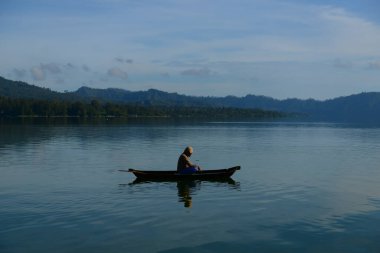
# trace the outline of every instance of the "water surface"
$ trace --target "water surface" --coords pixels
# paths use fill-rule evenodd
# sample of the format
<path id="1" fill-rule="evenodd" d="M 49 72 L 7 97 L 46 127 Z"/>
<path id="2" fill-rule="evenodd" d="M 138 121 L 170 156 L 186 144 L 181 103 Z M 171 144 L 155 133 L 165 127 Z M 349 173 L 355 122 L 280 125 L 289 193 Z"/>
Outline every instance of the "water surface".
<path id="1" fill-rule="evenodd" d="M 268 122 L 208 122 L 143 124 L 130 122 L 113 124 L 114 123 L 17 124 L 1 123 L 0 132 L 0 252 L 253 252 L 380 252 L 380 237 L 380 127 L 326 123 Z M 128 168 L 158 170 L 175 169 L 178 156 L 187 144 L 195 148 L 192 159 L 206 169 L 217 169 L 239 165 L 243 168 L 233 176 L 233 180 L 221 182 L 204 181 L 184 182 L 135 182 L 134 175 L 117 171 Z"/>

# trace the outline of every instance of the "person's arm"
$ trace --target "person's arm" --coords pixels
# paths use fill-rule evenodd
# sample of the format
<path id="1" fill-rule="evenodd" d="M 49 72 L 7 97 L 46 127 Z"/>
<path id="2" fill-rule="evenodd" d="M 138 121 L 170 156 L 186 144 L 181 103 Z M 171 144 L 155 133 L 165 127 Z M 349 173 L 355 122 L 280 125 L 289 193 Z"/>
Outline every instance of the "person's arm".
<path id="1" fill-rule="evenodd" d="M 190 163 L 192 162 L 190 160 L 189 157 L 185 156 L 186 164 L 186 165 L 190 167 L 194 167 L 197 168 L 198 171 L 201 171 L 200 165 L 199 167 L 197 164 Z"/>
<path id="2" fill-rule="evenodd" d="M 197 166 L 196 164 L 191 163 L 190 158 L 189 160 L 189 156 L 188 158 L 186 155 L 184 155 L 186 167 L 190 167 Z"/>

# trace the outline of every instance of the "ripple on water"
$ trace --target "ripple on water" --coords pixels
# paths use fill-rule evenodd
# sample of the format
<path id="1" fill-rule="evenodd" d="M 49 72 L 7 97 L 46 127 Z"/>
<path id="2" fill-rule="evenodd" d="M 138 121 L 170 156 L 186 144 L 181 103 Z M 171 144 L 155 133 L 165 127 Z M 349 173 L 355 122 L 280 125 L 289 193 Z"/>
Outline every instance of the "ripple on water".
<path id="1" fill-rule="evenodd" d="M 184 252 L 253 252 L 302 252 L 314 250 L 320 252 L 339 252 L 339 247 L 343 247 L 343 252 L 354 252 L 358 249 L 378 249 L 380 206 L 378 186 L 380 176 L 378 151 L 380 136 L 379 128 L 361 129 L 338 126 L 331 124 L 267 124 L 250 123 L 181 125 L 162 126 L 148 125 L 108 125 L 29 126 L 1 129 L 0 148 L 0 196 L 1 202 L 0 251 L 5 248 L 11 252 Z M 199 181 L 188 184 L 180 184 L 176 182 L 148 182 L 141 184 L 130 184 L 135 178 L 128 173 L 120 173 L 116 170 L 130 168 L 162 169 L 176 164 L 178 155 L 188 143 L 196 146 L 194 160 L 198 159 L 206 167 L 222 167 L 230 163 L 242 165 L 242 170 L 233 175 L 235 183 Z"/>

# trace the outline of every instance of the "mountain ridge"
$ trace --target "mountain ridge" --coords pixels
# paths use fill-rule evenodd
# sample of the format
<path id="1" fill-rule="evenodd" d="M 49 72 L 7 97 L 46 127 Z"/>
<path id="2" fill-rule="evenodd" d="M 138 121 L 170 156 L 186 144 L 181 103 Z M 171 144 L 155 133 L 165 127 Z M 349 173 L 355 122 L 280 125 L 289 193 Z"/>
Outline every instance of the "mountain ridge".
<path id="1" fill-rule="evenodd" d="M 101 102 L 107 102 L 127 104 L 134 104 L 146 106 L 174 106 L 219 107 L 229 107 L 249 109 L 257 109 L 280 111 L 288 113 L 298 113 L 309 115 L 311 119 L 347 121 L 355 120 L 362 121 L 380 121 L 380 92 L 365 92 L 323 100 L 290 98 L 286 99 L 277 99 L 270 97 L 259 95 L 248 94 L 242 97 L 232 96 L 219 97 L 207 96 L 192 96 L 179 94 L 175 92 L 167 92 L 155 89 L 151 89 L 144 91 L 132 91 L 116 88 L 97 89 L 84 86 L 75 91 L 62 93 L 23 82 L 8 80 L 0 76 L 0 96 L 15 98 L 25 98 L 65 100 L 79 100 L 86 101 L 97 100 Z"/>

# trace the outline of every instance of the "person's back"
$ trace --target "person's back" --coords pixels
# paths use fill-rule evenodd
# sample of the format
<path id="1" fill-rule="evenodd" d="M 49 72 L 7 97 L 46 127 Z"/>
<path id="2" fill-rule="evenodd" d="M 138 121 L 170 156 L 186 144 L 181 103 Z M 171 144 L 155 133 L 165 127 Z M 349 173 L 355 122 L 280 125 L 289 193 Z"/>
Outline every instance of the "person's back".
<path id="1" fill-rule="evenodd" d="M 181 171 L 191 166 L 190 164 L 191 164 L 188 157 L 187 158 L 186 154 L 182 153 L 179 158 L 178 160 L 177 167 L 177 171 Z"/>
<path id="2" fill-rule="evenodd" d="M 196 172 L 200 170 L 199 166 L 195 165 L 196 164 L 191 163 L 190 158 L 193 152 L 193 148 L 189 146 L 190 147 L 186 147 L 184 151 L 180 156 L 178 160 L 177 167 L 177 171 L 182 174 L 190 174 Z"/>

